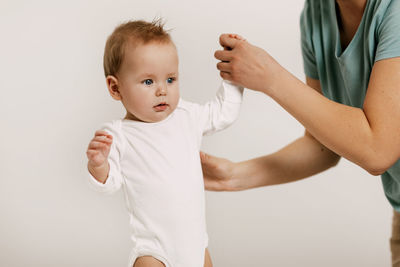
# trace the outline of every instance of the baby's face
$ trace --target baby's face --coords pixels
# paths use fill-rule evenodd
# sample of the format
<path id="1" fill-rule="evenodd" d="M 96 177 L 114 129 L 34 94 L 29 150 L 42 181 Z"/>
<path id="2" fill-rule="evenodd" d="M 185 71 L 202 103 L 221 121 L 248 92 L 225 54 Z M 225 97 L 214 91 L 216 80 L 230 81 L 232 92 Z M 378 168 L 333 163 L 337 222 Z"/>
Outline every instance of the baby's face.
<path id="1" fill-rule="evenodd" d="M 176 47 L 171 43 L 149 43 L 149 44 L 134 46 L 128 46 L 125 55 L 124 61 L 121 67 L 119 78 L 120 88 L 121 100 L 127 111 L 126 119 L 148 122 L 157 122 L 163 120 L 174 111 L 179 101 L 178 62 L 178 57 Z"/>

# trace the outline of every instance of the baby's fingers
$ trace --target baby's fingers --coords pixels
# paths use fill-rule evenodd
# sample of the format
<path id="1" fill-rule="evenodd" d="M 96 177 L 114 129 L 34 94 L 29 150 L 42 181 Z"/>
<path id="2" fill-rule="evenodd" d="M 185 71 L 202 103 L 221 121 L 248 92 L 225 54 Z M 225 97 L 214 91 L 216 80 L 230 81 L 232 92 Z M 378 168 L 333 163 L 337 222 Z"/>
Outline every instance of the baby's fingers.
<path id="1" fill-rule="evenodd" d="M 107 131 L 103 130 L 98 130 L 95 132 L 95 136 L 100 135 L 105 135 L 105 136 L 109 135 Z"/>
<path id="2" fill-rule="evenodd" d="M 88 148 L 89 149 L 102 150 L 106 150 L 110 148 L 111 144 L 112 143 L 109 143 L 101 142 L 97 141 L 94 140 L 90 142 Z"/>
<path id="3" fill-rule="evenodd" d="M 89 164 L 91 164 L 94 166 L 98 166 L 102 165 L 106 161 L 106 157 L 101 153 L 97 150 L 90 149 L 86 152 L 89 162 Z"/>
<path id="4" fill-rule="evenodd" d="M 110 137 L 102 135 L 101 136 L 99 135 L 100 136 L 96 136 L 91 140 L 93 141 L 100 142 L 108 144 L 112 144 L 112 138 L 111 134 Z"/>
<path id="5" fill-rule="evenodd" d="M 113 139 L 112 138 L 112 134 L 111 136 L 107 131 L 103 130 L 97 130 L 95 133 L 95 137 L 99 136 L 103 136 L 109 138 Z"/>
<path id="6" fill-rule="evenodd" d="M 246 41 L 246 39 L 241 36 L 237 34 L 229 34 L 229 37 L 244 41 Z"/>
<path id="7" fill-rule="evenodd" d="M 94 160 L 95 157 L 99 155 L 100 152 L 96 150 L 92 149 L 88 149 L 86 153 L 89 160 Z"/>

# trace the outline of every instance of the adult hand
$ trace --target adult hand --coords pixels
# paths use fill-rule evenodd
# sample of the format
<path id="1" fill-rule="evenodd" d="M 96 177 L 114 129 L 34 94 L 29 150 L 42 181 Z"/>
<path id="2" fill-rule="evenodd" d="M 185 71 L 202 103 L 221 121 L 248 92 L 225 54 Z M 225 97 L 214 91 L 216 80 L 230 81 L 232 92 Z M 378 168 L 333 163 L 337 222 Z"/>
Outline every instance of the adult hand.
<path id="1" fill-rule="evenodd" d="M 223 79 L 229 80 L 241 86 L 268 94 L 283 69 L 267 52 L 260 48 L 252 45 L 246 41 L 243 37 L 233 34 L 222 34 L 220 37 L 220 42 L 221 46 L 228 49 L 215 51 L 214 57 L 222 61 L 216 64 L 219 71 L 220 69 L 220 74 Z"/>
<path id="2" fill-rule="evenodd" d="M 236 163 L 234 163 L 226 159 L 222 158 L 215 157 L 207 154 L 203 152 L 200 152 L 200 155 L 203 172 L 204 178 L 205 189 L 211 191 L 235 191 L 240 190 L 234 177 Z"/>

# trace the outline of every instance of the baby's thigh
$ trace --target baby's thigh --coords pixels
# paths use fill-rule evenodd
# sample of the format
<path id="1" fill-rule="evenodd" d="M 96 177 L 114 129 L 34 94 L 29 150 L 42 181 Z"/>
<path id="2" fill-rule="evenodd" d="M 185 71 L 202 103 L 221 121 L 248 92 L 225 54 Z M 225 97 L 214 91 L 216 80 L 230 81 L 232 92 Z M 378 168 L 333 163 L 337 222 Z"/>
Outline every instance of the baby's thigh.
<path id="1" fill-rule="evenodd" d="M 160 261 L 151 256 L 142 256 L 137 258 L 133 266 L 134 267 L 165 267 L 165 265 Z"/>

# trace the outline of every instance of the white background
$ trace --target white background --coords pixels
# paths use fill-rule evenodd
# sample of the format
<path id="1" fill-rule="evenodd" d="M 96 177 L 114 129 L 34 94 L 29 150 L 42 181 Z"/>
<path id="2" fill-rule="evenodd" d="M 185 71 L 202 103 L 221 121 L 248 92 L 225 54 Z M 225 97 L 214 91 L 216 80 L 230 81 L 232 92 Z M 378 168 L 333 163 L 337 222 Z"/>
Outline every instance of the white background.
<path id="1" fill-rule="evenodd" d="M 150 20 L 158 16 L 163 17 L 178 48 L 180 59 L 180 80 L 182 96 L 188 100 L 203 103 L 214 96 L 220 81 L 213 53 L 219 48 L 218 37 L 220 33 L 235 32 L 243 35 L 251 42 L 265 49 L 299 78 L 304 80 L 299 39 L 299 17 L 304 1 L 207 0 L 199 1 L 157 0 L 129 1 L 125 0 L 101 1 L 2 1 L 0 3 L 0 74 L 1 84 L 0 113 L 2 129 L 0 137 L 0 266 L 83 266 L 125 266 L 130 248 L 128 220 L 121 193 L 107 197 L 92 191 L 87 183 L 85 153 L 88 142 L 101 123 L 125 116 L 121 104 L 111 99 L 106 90 L 102 66 L 103 50 L 106 38 L 119 23 L 132 19 Z M 389 240 L 392 210 L 384 195 L 379 177 L 374 177 L 343 158 L 337 167 L 315 177 L 296 183 L 233 193 L 207 192 L 207 219 L 210 239 L 209 248 L 215 267 L 290 266 L 325 267 L 390 266 Z M 242 112 L 237 122 L 225 131 L 204 139 L 203 150 L 209 153 L 239 161 L 273 152 L 303 134 L 302 126 L 265 95 L 246 90 Z"/>

